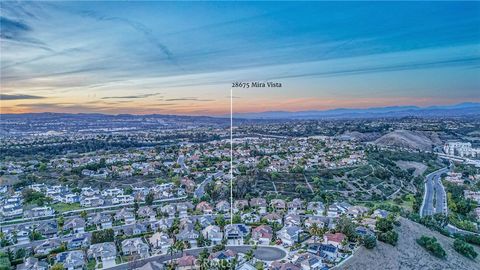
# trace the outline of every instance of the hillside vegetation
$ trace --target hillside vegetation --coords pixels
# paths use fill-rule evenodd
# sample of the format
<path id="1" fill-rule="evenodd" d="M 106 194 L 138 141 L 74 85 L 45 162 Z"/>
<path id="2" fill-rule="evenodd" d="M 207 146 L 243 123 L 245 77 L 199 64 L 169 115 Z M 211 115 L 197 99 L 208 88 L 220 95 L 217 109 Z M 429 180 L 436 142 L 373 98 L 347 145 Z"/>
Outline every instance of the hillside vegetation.
<path id="1" fill-rule="evenodd" d="M 336 269 L 360 270 L 371 269 L 380 269 L 384 270 L 393 269 L 403 269 L 407 270 L 416 269 L 428 270 L 447 269 L 465 270 L 480 269 L 480 263 L 479 258 L 472 260 L 465 257 L 454 250 L 453 245 L 454 239 L 446 237 L 419 224 L 411 221 L 404 218 L 400 218 L 401 226 L 396 227 L 400 237 L 396 246 L 392 246 L 379 241 L 377 247 L 371 250 L 361 247 L 352 258 Z M 423 235 L 436 238 L 438 242 L 446 252 L 446 259 L 436 257 L 416 243 L 416 239 L 421 238 Z M 477 253 L 480 251 L 479 247 L 474 247 Z"/>

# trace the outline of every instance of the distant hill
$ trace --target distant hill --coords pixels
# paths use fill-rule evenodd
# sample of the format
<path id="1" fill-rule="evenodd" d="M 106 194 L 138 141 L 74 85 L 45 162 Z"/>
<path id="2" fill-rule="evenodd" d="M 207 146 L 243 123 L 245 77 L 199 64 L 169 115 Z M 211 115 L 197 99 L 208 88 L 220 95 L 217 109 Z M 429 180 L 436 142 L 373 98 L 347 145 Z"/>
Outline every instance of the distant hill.
<path id="1" fill-rule="evenodd" d="M 410 106 L 377 107 L 362 109 L 350 109 L 344 108 L 328 110 L 317 110 L 290 112 L 286 111 L 273 111 L 254 113 L 242 113 L 234 114 L 234 118 L 261 119 L 319 119 L 352 118 L 370 118 L 393 117 L 404 117 L 408 116 L 429 117 L 446 117 L 469 116 L 480 116 L 480 103 L 463 103 L 455 105 L 422 107 Z"/>
<path id="2" fill-rule="evenodd" d="M 441 142 L 437 135 L 438 134 L 417 131 L 399 130 L 395 130 L 397 131 L 390 132 L 375 140 L 375 144 L 386 146 L 390 146 L 421 150 L 426 151 L 432 150 L 432 145 L 439 145 Z"/>
<path id="3" fill-rule="evenodd" d="M 422 225 L 411 221 L 404 218 L 400 218 L 401 226 L 396 229 L 399 234 L 397 246 L 392 246 L 379 241 L 377 247 L 371 250 L 362 247 L 348 260 L 344 264 L 334 269 L 357 270 L 373 269 L 392 270 L 409 270 L 414 269 L 431 270 L 446 269 L 465 270 L 480 269 L 480 259 L 471 260 L 457 253 L 452 247 L 453 239 L 442 235 L 437 232 L 432 231 Z M 430 236 L 435 236 L 447 254 L 447 259 L 440 259 L 430 254 L 414 241 L 423 235 Z M 480 249 L 475 246 L 476 253 L 480 253 Z"/>

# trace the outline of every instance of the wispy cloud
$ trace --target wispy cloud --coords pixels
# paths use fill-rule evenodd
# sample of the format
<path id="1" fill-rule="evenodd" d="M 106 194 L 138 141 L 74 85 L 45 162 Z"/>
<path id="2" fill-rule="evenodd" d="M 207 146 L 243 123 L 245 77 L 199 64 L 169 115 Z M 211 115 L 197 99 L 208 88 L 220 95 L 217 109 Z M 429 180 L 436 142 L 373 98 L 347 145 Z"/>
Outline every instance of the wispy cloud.
<path id="1" fill-rule="evenodd" d="M 100 99 L 138 99 L 145 98 L 153 96 L 157 96 L 161 94 L 162 93 L 152 93 L 148 94 L 135 95 L 121 96 L 115 96 L 103 97 Z"/>
<path id="2" fill-rule="evenodd" d="M 195 97 L 185 97 L 183 98 L 175 98 L 165 99 L 165 101 L 197 101 L 201 102 L 210 101 L 214 101 L 214 99 L 203 99 Z"/>
<path id="3" fill-rule="evenodd" d="M 0 94 L 0 100 L 19 100 L 36 99 L 43 99 L 46 97 L 32 95 L 20 94 Z"/>

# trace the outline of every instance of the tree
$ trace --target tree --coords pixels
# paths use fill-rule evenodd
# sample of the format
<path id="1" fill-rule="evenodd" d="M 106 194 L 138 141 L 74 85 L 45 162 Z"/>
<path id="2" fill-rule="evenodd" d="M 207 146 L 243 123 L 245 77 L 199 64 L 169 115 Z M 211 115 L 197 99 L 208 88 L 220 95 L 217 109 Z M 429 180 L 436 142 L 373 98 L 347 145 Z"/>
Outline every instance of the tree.
<path id="1" fill-rule="evenodd" d="M 3 252 L 0 251 L 0 270 L 10 270 L 11 264 L 10 260 L 7 254 Z"/>
<path id="2" fill-rule="evenodd" d="M 313 236 L 314 240 L 315 244 L 319 238 L 323 235 L 323 229 L 319 227 L 317 223 L 314 223 L 310 228 L 309 233 Z"/>
<path id="3" fill-rule="evenodd" d="M 347 236 L 350 240 L 354 239 L 356 235 L 355 229 L 355 225 L 351 219 L 347 217 L 343 216 L 338 219 L 336 227 L 336 230 L 341 232 Z"/>
<path id="4" fill-rule="evenodd" d="M 245 257 L 244 257 L 247 262 L 251 262 L 249 261 L 253 260 L 254 256 L 254 252 L 253 248 L 249 250 L 245 253 Z"/>
<path id="5" fill-rule="evenodd" d="M 63 264 L 59 263 L 54 264 L 50 269 L 53 270 L 63 270 L 64 268 Z"/>
<path id="6" fill-rule="evenodd" d="M 215 221 L 216 225 L 223 229 L 223 228 L 226 224 L 225 217 L 222 215 L 217 215 L 215 219 Z"/>
<path id="7" fill-rule="evenodd" d="M 386 232 L 392 230 L 393 230 L 393 222 L 390 220 L 386 218 L 380 218 L 376 223 L 376 229 L 381 232 Z"/>
<path id="8" fill-rule="evenodd" d="M 42 235 L 42 234 L 34 229 L 30 232 L 29 237 L 30 241 L 41 240 L 43 236 Z"/>
<path id="9" fill-rule="evenodd" d="M 185 243 L 182 241 L 176 241 L 174 245 L 176 250 L 182 253 L 183 253 L 183 252 L 186 247 L 185 248 Z"/>
<path id="10" fill-rule="evenodd" d="M 145 203 L 148 205 L 152 205 L 154 200 L 154 196 L 153 192 L 149 192 L 146 196 L 145 199 Z"/>
<path id="11" fill-rule="evenodd" d="M 239 214 L 235 214 L 233 217 L 233 223 L 240 223 L 242 222 L 241 217 Z"/>
<path id="12" fill-rule="evenodd" d="M 113 242 L 114 240 L 114 233 L 113 229 L 104 229 L 106 230 L 95 231 L 92 233 L 92 237 L 91 242 L 92 244 L 108 242 Z"/>
<path id="13" fill-rule="evenodd" d="M 423 247 L 433 255 L 440 258 L 444 258 L 446 257 L 446 253 L 442 246 L 438 243 L 436 238 L 434 237 L 421 236 L 420 238 L 416 239 L 416 241 L 419 245 Z"/>
<path id="14" fill-rule="evenodd" d="M 478 254 L 471 245 L 468 244 L 464 241 L 460 239 L 455 239 L 453 246 L 454 250 L 466 257 L 471 259 L 475 259 L 478 255 Z"/>
<path id="15" fill-rule="evenodd" d="M 208 270 L 212 269 L 211 266 L 209 259 L 208 261 L 209 253 L 208 249 L 205 248 L 200 252 L 199 257 L 200 270 Z"/>
<path id="16" fill-rule="evenodd" d="M 378 233 L 378 240 L 393 245 L 391 246 L 395 246 L 398 240 L 398 233 L 392 230 L 385 232 Z"/>
<path id="17" fill-rule="evenodd" d="M 65 220 L 63 216 L 61 216 L 57 219 L 57 223 L 59 227 L 63 227 Z"/>
<path id="18" fill-rule="evenodd" d="M 363 241 L 363 245 L 368 249 L 373 249 L 377 244 L 377 240 L 375 236 L 371 235 L 368 235 L 364 237 L 362 241 Z"/>
<path id="19" fill-rule="evenodd" d="M 21 259 L 25 257 L 26 255 L 26 250 L 23 248 L 18 249 L 15 253 L 15 259 Z"/>
<path id="20" fill-rule="evenodd" d="M 86 219 L 88 215 L 87 212 L 88 211 L 83 210 L 82 212 L 81 210 L 80 217 L 83 217 L 81 218 Z"/>

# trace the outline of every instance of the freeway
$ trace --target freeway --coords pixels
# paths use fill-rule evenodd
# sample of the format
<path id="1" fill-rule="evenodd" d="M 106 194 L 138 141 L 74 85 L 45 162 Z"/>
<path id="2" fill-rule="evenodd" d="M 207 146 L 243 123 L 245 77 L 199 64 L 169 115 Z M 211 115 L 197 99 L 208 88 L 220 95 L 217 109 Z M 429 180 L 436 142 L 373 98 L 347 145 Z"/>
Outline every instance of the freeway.
<path id="1" fill-rule="evenodd" d="M 125 270 L 138 268 L 144 265 L 149 262 L 156 262 L 163 263 L 173 259 L 181 258 L 182 254 L 189 255 L 198 256 L 204 248 L 194 248 L 186 250 L 182 253 L 178 252 L 171 255 L 167 254 L 159 255 L 152 256 L 144 259 L 140 259 L 132 262 L 125 263 L 106 269 L 111 270 Z M 272 261 L 284 259 L 287 256 L 287 252 L 283 248 L 274 246 L 258 246 L 254 253 L 254 257 L 259 260 L 268 261 Z M 230 249 L 238 253 L 245 253 L 254 246 L 244 245 L 242 246 L 226 246 L 226 249 Z"/>
<path id="2" fill-rule="evenodd" d="M 448 172 L 448 167 L 445 167 L 429 174 L 426 177 L 425 184 L 425 188 L 423 200 L 420 210 L 420 217 L 436 214 L 434 213 L 440 213 L 447 214 L 447 208 L 446 193 L 440 178 L 442 174 Z"/>

